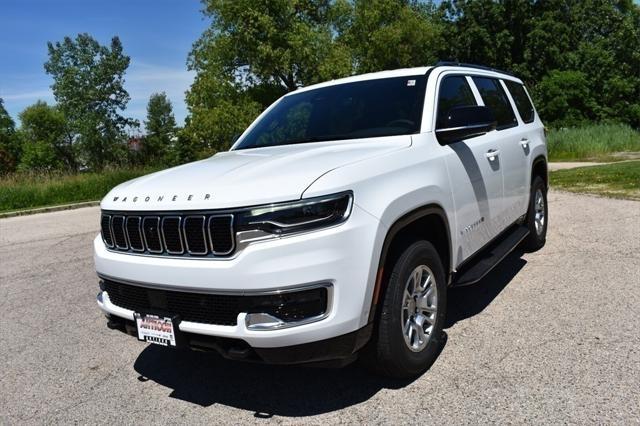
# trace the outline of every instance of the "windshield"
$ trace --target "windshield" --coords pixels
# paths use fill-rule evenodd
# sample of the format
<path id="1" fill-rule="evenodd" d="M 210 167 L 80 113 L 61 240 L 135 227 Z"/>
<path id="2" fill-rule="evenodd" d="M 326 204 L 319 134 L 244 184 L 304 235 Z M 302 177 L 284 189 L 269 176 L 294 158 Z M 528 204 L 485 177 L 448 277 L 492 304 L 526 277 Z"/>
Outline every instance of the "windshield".
<path id="1" fill-rule="evenodd" d="M 379 79 L 335 85 L 292 94 L 284 97 L 265 115 L 241 141 L 235 149 L 243 149 L 300 143 L 411 134 L 419 133 L 424 99 L 426 77 L 422 75 Z"/>

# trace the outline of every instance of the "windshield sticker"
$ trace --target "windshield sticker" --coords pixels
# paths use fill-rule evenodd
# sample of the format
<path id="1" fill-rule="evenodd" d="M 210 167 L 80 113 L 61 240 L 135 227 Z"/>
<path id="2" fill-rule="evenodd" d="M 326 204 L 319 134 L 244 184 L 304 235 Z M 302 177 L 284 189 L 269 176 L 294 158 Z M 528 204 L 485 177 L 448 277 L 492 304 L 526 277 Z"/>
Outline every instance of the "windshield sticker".
<path id="1" fill-rule="evenodd" d="M 416 82 L 416 80 L 414 79 L 409 79 L 411 80 L 407 80 L 407 85 L 408 87 L 413 86 L 415 86 Z"/>

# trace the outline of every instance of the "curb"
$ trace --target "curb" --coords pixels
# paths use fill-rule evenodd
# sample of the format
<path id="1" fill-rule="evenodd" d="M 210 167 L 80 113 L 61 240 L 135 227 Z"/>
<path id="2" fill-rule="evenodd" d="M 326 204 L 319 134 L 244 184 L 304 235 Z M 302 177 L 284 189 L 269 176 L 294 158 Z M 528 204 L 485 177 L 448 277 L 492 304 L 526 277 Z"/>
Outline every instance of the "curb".
<path id="1" fill-rule="evenodd" d="M 26 215 L 51 212 L 81 208 L 85 207 L 98 206 L 100 203 L 100 201 L 87 201 L 89 202 L 84 202 L 69 204 L 29 209 L 8 212 L 0 213 L 0 218 L 7 218 Z"/>

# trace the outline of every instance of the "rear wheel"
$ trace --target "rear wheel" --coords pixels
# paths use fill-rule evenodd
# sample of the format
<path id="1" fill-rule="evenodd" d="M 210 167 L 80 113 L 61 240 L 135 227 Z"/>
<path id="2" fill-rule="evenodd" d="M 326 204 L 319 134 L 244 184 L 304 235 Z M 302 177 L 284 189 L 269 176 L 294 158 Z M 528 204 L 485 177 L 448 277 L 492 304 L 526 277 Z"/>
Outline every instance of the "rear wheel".
<path id="1" fill-rule="evenodd" d="M 546 242 L 546 237 L 548 222 L 548 217 L 547 194 L 546 186 L 543 179 L 539 176 L 535 176 L 532 183 L 529 206 L 525 223 L 529 230 L 529 235 L 524 241 L 524 246 L 527 251 L 534 251 L 538 250 L 544 246 Z"/>
<path id="2" fill-rule="evenodd" d="M 444 326 L 447 291 L 443 266 L 437 252 L 431 243 L 424 241 L 418 241 L 409 246 L 398 259 L 393 268 L 382 304 L 380 315 L 374 336 L 366 356 L 370 358 L 367 363 L 379 373 L 393 378 L 406 378 L 415 376 L 427 370 L 438 356 L 442 340 L 442 331 Z"/>

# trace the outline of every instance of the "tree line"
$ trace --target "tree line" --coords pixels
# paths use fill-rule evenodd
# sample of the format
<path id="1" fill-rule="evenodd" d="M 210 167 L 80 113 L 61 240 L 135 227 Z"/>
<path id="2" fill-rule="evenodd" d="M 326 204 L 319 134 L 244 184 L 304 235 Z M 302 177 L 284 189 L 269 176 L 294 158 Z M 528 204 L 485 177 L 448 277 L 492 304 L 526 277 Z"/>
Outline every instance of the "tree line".
<path id="1" fill-rule="evenodd" d="M 176 128 L 169 101 L 161 94 L 150 101 L 145 135 L 140 153 L 127 149 L 125 130 L 139 124 L 121 115 L 130 97 L 124 87 L 124 76 L 129 60 L 116 36 L 109 46 L 102 46 L 86 33 L 48 45 L 49 59 L 44 68 L 53 78 L 54 107 L 39 102 L 22 112 L 20 129 L 13 128 L 11 119 L 0 107 L 0 168 L 10 160 L 15 167 L 30 168 L 39 161 L 73 170 L 82 167 L 97 169 L 121 162 L 169 165 L 200 158 L 228 148 L 233 140 L 262 110 L 280 96 L 299 87 L 358 73 L 433 64 L 440 60 L 475 63 L 515 73 L 526 82 L 544 122 L 551 127 L 579 126 L 588 122 L 621 122 L 640 129 L 640 7 L 629 0 L 446 0 L 437 5 L 431 1 L 402 0 L 203 0 L 203 12 L 211 24 L 194 44 L 186 65 L 197 74 L 186 96 L 189 114 L 183 128 Z M 51 125 L 55 131 L 40 132 Z"/>

